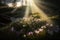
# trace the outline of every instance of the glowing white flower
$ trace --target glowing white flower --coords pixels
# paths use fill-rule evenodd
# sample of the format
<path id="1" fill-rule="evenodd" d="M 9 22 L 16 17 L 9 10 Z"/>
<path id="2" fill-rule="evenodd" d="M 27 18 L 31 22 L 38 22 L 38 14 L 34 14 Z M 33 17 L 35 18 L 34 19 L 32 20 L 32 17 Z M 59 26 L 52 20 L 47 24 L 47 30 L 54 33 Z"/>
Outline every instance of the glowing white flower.
<path id="1" fill-rule="evenodd" d="M 42 29 L 46 28 L 46 26 L 41 26 Z"/>
<path id="2" fill-rule="evenodd" d="M 32 35 L 33 33 L 34 32 L 29 32 L 28 35 Z"/>
<path id="3" fill-rule="evenodd" d="M 44 31 L 42 30 L 44 29 L 39 29 L 40 32 Z"/>

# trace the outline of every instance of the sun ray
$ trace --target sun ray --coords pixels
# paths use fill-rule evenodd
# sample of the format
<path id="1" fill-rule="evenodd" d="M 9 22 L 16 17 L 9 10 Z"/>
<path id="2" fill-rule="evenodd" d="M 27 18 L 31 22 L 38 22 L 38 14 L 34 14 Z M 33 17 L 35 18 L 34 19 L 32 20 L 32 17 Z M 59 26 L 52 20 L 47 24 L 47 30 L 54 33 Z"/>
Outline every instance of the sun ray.
<path id="1" fill-rule="evenodd" d="M 39 14 L 41 18 L 41 20 L 44 20 L 48 22 L 52 22 L 46 14 L 39 8 L 38 7 L 35 3 L 34 0 L 26 0 L 27 2 L 27 8 L 25 14 L 25 16 L 24 17 L 29 15 L 29 11 L 30 9 L 28 8 L 31 8 L 32 13 L 39 13 Z"/>

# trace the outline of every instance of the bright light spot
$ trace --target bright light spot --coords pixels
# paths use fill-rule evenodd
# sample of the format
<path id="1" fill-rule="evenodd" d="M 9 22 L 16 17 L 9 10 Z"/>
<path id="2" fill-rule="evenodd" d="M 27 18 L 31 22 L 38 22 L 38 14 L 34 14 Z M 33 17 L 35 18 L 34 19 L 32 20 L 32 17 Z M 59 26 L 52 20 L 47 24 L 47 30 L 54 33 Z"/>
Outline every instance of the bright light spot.
<path id="1" fill-rule="evenodd" d="M 26 0 L 19 0 L 19 2 L 16 1 L 15 3 L 8 3 L 7 5 L 10 7 L 17 7 L 26 6 Z M 23 1 L 23 2 L 22 3 L 22 1 Z"/>
<path id="2" fill-rule="evenodd" d="M 54 24 L 50 24 L 51 28 L 53 25 Z"/>
<path id="3" fill-rule="evenodd" d="M 9 7 L 13 7 L 13 3 L 9 3 L 7 4 Z"/>
<path id="4" fill-rule="evenodd" d="M 42 29 L 46 28 L 46 26 L 41 26 Z"/>
<path id="5" fill-rule="evenodd" d="M 38 34 L 39 34 L 40 31 L 35 30 L 35 33 Z"/>
<path id="6" fill-rule="evenodd" d="M 40 28 L 39 31 L 42 32 L 44 30 Z"/>
<path id="7" fill-rule="evenodd" d="M 23 0 L 23 6 L 26 6 L 26 0 Z"/>
<path id="8" fill-rule="evenodd" d="M 25 37 L 26 37 L 26 35 L 22 35 Z"/>
<path id="9" fill-rule="evenodd" d="M 16 2 L 16 7 L 18 7 L 22 6 L 21 2 Z"/>

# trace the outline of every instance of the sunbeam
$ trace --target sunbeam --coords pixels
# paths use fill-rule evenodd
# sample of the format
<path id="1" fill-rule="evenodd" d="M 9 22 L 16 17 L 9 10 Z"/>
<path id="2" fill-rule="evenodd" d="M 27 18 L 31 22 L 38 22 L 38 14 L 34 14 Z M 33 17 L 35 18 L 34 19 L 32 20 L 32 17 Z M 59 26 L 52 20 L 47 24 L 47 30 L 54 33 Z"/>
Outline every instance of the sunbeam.
<path id="1" fill-rule="evenodd" d="M 24 19 L 25 18 L 29 16 L 29 9 L 30 11 L 29 5 L 30 7 L 29 2 L 29 0 L 25 0 L 27 1 L 26 8 Z"/>
<path id="2" fill-rule="evenodd" d="M 48 22 L 52 22 L 48 16 L 39 8 L 38 7 L 35 3 L 36 2 L 33 2 L 37 0 L 26 0 L 27 2 L 27 6 L 25 14 L 24 18 L 25 17 L 29 15 L 29 11 L 30 9 L 28 8 L 31 8 L 32 15 L 34 13 L 39 13 L 39 14 L 41 18 L 41 20 L 44 20 Z"/>

